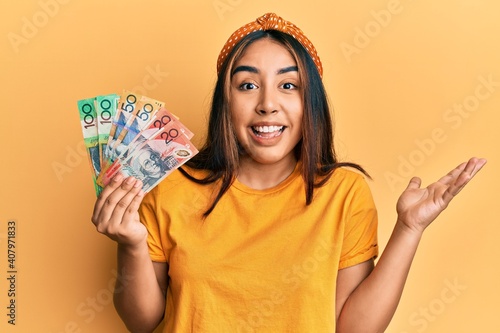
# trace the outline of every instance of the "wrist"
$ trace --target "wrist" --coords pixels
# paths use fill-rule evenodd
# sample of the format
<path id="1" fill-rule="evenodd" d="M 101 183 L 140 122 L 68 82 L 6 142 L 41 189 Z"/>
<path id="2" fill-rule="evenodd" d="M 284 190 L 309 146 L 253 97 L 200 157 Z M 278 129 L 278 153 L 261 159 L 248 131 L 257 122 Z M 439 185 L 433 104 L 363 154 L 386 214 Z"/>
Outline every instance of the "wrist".
<path id="1" fill-rule="evenodd" d="M 418 241 L 422 238 L 423 234 L 423 230 L 416 228 L 411 227 L 406 223 L 403 221 L 398 217 L 394 230 L 395 234 L 400 234 L 405 237 L 410 237 L 408 238 L 414 239 Z"/>
<path id="2" fill-rule="evenodd" d="M 117 243 L 118 251 L 119 253 L 130 256 L 139 256 L 145 253 L 148 254 L 148 248 L 147 244 L 146 239 L 136 243 Z"/>

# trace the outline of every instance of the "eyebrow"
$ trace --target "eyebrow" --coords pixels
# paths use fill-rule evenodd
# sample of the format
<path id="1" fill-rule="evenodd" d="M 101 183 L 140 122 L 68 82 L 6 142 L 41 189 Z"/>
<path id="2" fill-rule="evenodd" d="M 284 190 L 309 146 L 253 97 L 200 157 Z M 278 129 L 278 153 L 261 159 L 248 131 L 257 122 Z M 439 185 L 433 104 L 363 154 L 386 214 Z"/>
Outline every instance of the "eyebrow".
<path id="1" fill-rule="evenodd" d="M 239 66 L 234 69 L 231 75 L 232 76 L 239 72 L 244 72 L 244 71 L 257 74 L 259 73 L 259 71 L 256 67 L 243 65 Z M 277 71 L 277 75 L 283 74 L 294 71 L 298 72 L 298 67 L 296 66 L 288 66 Z"/>
<path id="2" fill-rule="evenodd" d="M 234 69 L 231 76 L 232 76 L 239 72 L 247 72 L 254 73 L 258 74 L 259 72 L 259 71 L 256 67 L 243 65 L 241 66 L 239 66 Z"/>
<path id="3" fill-rule="evenodd" d="M 276 73 L 279 74 L 283 74 L 294 71 L 298 72 L 298 67 L 296 66 L 288 66 L 290 67 L 286 67 L 281 69 Z"/>

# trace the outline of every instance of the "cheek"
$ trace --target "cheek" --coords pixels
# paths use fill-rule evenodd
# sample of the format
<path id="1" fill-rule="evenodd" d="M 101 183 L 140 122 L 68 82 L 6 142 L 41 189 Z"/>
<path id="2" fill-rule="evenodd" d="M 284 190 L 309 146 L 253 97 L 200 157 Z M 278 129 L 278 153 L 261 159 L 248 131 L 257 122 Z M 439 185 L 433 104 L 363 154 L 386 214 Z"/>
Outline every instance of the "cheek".
<path id="1" fill-rule="evenodd" d="M 232 133 L 236 138 L 237 142 L 241 143 L 243 137 L 244 129 L 243 125 L 241 125 L 242 123 L 241 117 L 238 113 L 234 107 L 234 105 L 230 104 L 230 115 L 229 113 L 230 118 L 230 122 L 229 126 Z"/>
<path id="2" fill-rule="evenodd" d="M 298 94 L 296 94 L 285 100 L 285 107 L 288 111 L 291 118 L 295 121 L 302 121 L 302 119 L 304 112 L 304 107 L 303 103 L 302 98 L 303 97 Z"/>
<path id="3" fill-rule="evenodd" d="M 238 107 L 234 100 L 234 99 L 228 102 L 230 120 L 233 125 L 235 121 L 237 121 L 238 116 L 239 112 L 238 111 Z"/>
<path id="4" fill-rule="evenodd" d="M 230 106 L 230 119 L 232 126 L 235 131 L 237 131 L 241 130 L 240 127 L 244 126 L 245 122 L 245 113 L 235 103 L 232 103 L 228 106 Z"/>
<path id="5" fill-rule="evenodd" d="M 301 131 L 301 130 L 303 126 L 304 116 L 302 108 L 297 108 L 293 113 L 291 116 L 292 121 L 297 130 Z"/>

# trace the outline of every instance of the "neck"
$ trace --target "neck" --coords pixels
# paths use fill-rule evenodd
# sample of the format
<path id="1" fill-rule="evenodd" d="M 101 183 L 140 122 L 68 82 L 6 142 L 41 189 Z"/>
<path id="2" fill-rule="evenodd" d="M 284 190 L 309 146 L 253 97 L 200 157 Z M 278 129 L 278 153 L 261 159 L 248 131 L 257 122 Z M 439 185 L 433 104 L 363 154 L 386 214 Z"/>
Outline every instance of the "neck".
<path id="1" fill-rule="evenodd" d="M 297 162 L 295 158 L 288 160 L 284 160 L 271 164 L 261 164 L 246 156 L 241 156 L 237 178 L 241 183 L 251 188 L 258 190 L 262 190 L 274 187 L 287 179 L 294 170 Z"/>

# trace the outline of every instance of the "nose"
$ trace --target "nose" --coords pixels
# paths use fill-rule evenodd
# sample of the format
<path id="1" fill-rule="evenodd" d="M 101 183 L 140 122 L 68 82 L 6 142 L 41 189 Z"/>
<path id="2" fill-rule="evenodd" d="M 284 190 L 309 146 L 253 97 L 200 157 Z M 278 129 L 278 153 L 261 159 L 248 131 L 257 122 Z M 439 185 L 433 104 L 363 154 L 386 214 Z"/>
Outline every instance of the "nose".
<path id="1" fill-rule="evenodd" d="M 256 112 L 261 115 L 273 114 L 278 112 L 278 103 L 276 99 L 277 98 L 276 93 L 271 87 L 261 87 L 260 91 L 259 102 L 256 107 Z"/>

